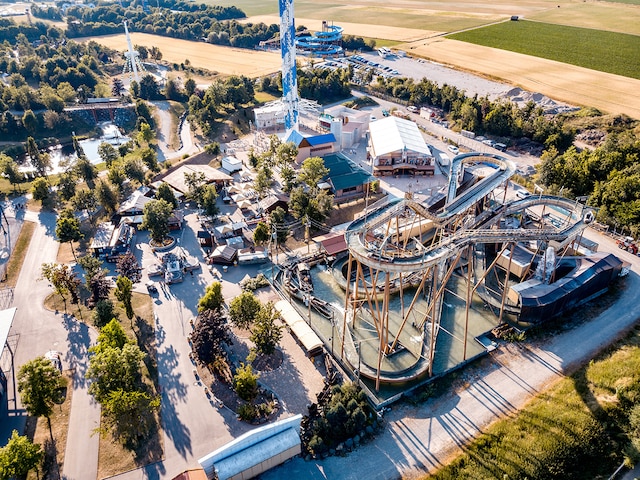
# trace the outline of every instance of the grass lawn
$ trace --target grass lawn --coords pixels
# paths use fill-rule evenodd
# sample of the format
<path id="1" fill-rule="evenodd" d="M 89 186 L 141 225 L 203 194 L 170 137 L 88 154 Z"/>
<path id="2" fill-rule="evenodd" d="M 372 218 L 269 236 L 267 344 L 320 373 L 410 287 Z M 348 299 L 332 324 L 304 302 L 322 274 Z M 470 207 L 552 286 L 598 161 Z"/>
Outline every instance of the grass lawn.
<path id="1" fill-rule="evenodd" d="M 426 479 L 461 479 L 482 478 L 489 479 L 518 478 L 540 479 L 563 478 L 607 478 L 623 460 L 629 406 L 637 403 L 640 386 L 640 330 L 636 329 L 626 338 L 572 375 L 561 380 L 548 390 L 534 399 L 521 411 L 512 417 L 498 421 L 467 447 L 464 454 Z"/>
<path id="2" fill-rule="evenodd" d="M 10 259 L 7 266 L 6 276 L 3 287 L 14 287 L 17 282 L 32 236 L 36 225 L 33 222 L 25 221 L 22 226 L 20 233 L 16 242 Z"/>
<path id="3" fill-rule="evenodd" d="M 62 375 L 66 386 L 61 389 L 60 401 L 54 407 L 51 417 L 51 434 L 50 433 L 47 419 L 43 417 L 37 419 L 29 417 L 27 421 L 27 433 L 32 436 L 33 442 L 42 446 L 46 453 L 39 472 L 30 471 L 26 480 L 32 480 L 48 478 L 60 478 L 64 462 L 68 425 L 73 391 L 72 384 L 71 371 L 65 371 Z M 50 442 L 52 433 L 54 443 Z"/>
<path id="4" fill-rule="evenodd" d="M 640 79 L 640 71 L 638 67 L 638 53 L 640 49 L 640 36 L 619 33 L 520 20 L 505 22 L 446 36 L 451 39 L 543 58 L 590 69 L 637 79 Z"/>

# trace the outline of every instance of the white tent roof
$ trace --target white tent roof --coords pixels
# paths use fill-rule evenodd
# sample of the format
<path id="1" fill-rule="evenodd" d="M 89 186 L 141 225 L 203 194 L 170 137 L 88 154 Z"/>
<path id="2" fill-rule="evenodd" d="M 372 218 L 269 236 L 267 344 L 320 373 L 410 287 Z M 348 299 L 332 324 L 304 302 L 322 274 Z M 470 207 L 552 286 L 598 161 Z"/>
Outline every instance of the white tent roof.
<path id="1" fill-rule="evenodd" d="M 371 141 L 375 156 L 379 156 L 405 149 L 431 156 L 431 152 L 415 122 L 391 116 L 370 123 L 369 128 Z"/>

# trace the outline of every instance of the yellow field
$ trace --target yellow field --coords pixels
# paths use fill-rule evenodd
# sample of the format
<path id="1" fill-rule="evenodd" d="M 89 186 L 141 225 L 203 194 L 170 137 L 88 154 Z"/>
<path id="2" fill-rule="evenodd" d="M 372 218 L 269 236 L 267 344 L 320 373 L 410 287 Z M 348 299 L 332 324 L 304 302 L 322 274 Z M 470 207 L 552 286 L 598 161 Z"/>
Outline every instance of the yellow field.
<path id="1" fill-rule="evenodd" d="M 333 18 L 335 24 L 344 28 L 345 34 L 402 42 L 395 46 L 413 56 L 424 58 L 506 82 L 532 92 L 538 92 L 556 100 L 575 105 L 595 107 L 606 113 L 623 114 L 640 119 L 640 81 L 530 56 L 446 39 L 441 36 L 445 31 L 427 30 L 360 23 L 340 22 Z M 465 3 L 466 12 L 457 12 L 458 18 L 474 15 L 479 24 L 507 17 L 512 12 L 552 23 L 560 23 L 567 18 L 576 20 L 569 23 L 584 27 L 633 32 L 640 28 L 640 9 L 632 5 L 595 5 L 582 3 L 562 2 L 559 9 L 555 3 L 540 1 L 519 5 L 515 11 L 512 3 L 473 4 L 473 10 Z M 450 10 L 461 6 L 426 1 L 424 10 L 416 15 L 434 14 L 441 18 L 454 14 Z M 391 7 L 376 6 L 390 10 L 384 21 L 406 14 L 412 5 L 412 1 L 402 0 Z M 302 25 L 313 30 L 322 30 L 322 20 L 296 17 L 296 25 Z M 262 15 L 249 18 L 249 22 L 279 23 L 279 17 L 274 15 Z M 343 10 L 335 16 L 350 17 Z M 350 5 L 349 9 L 358 9 L 357 3 Z"/>
<path id="2" fill-rule="evenodd" d="M 414 41 L 436 35 L 442 32 L 436 32 L 417 29 L 378 25 L 373 25 L 360 23 L 338 22 L 333 22 L 343 28 L 345 34 L 365 37 L 399 41 L 406 42 Z M 251 17 L 243 21 L 245 23 L 252 23 L 279 24 L 280 20 L 278 15 L 263 15 Z M 322 20 L 307 18 L 300 18 L 296 17 L 296 25 L 303 25 L 313 31 L 321 31 L 322 27 Z"/>
<path id="3" fill-rule="evenodd" d="M 604 112 L 618 114 L 623 113 L 633 118 L 640 119 L 640 81 L 635 79 L 600 72 L 531 56 L 440 38 L 399 45 L 411 54 L 431 59 L 437 62 L 456 66 L 502 80 L 532 92 L 542 93 L 554 99 L 576 105 L 596 107 Z"/>
<path id="4" fill-rule="evenodd" d="M 157 46 L 162 53 L 164 61 L 181 64 L 188 58 L 192 66 L 206 69 L 225 75 L 242 75 L 252 78 L 259 77 L 279 71 L 281 67 L 280 55 L 276 53 L 242 49 L 213 45 L 208 43 L 183 40 L 143 33 L 131 33 L 131 38 L 134 45 L 141 45 L 147 47 Z M 113 49 L 124 52 L 127 48 L 125 34 L 76 39 L 80 41 L 87 41 L 92 40 Z"/>

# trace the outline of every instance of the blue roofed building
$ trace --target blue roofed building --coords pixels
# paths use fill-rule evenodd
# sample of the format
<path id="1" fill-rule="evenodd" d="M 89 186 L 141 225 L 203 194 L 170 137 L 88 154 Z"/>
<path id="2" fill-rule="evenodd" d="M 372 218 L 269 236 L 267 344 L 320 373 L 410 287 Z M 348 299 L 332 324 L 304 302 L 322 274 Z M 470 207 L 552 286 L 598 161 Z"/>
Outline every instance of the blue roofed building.
<path id="1" fill-rule="evenodd" d="M 336 139 L 333 133 L 320 134 L 320 135 L 305 136 L 296 130 L 292 130 L 285 140 L 285 143 L 294 143 L 298 149 L 298 155 L 295 162 L 300 163 L 310 157 L 321 156 L 332 153 L 336 150 Z"/>

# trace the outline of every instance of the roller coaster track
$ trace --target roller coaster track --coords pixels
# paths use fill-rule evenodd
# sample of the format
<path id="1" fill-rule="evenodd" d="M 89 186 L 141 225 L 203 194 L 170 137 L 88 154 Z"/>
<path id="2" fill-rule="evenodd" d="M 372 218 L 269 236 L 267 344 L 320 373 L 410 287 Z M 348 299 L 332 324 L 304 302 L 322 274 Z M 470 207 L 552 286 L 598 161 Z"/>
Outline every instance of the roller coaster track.
<path id="1" fill-rule="evenodd" d="M 513 242 L 534 240 L 557 241 L 563 244 L 575 237 L 586 228 L 589 219 L 583 207 L 571 200 L 559 197 L 547 196 L 534 196 L 512 202 L 492 211 L 485 212 L 477 217 L 471 228 L 462 228 L 449 236 L 443 236 L 438 243 L 427 247 L 422 246 L 412 251 L 397 255 L 389 255 L 378 246 L 367 241 L 367 235 L 383 225 L 407 207 L 419 215 L 434 222 L 434 228 L 440 228 L 448 224 L 458 215 L 468 209 L 512 176 L 515 170 L 513 163 L 497 155 L 472 153 L 459 155 L 454 158 L 448 191 L 450 195 L 455 191 L 457 180 L 462 164 L 479 158 L 484 162 L 491 164 L 497 169 L 459 196 L 455 196 L 437 213 L 430 212 L 423 204 L 410 200 L 399 200 L 388 203 L 370 212 L 350 225 L 345 234 L 346 241 L 352 257 L 365 265 L 388 272 L 406 273 L 425 270 L 454 256 L 463 248 L 471 244 L 480 243 Z M 566 210 L 569 218 L 561 228 L 517 229 L 501 229 L 495 228 L 500 219 L 506 216 L 534 206 L 554 206 Z"/>

